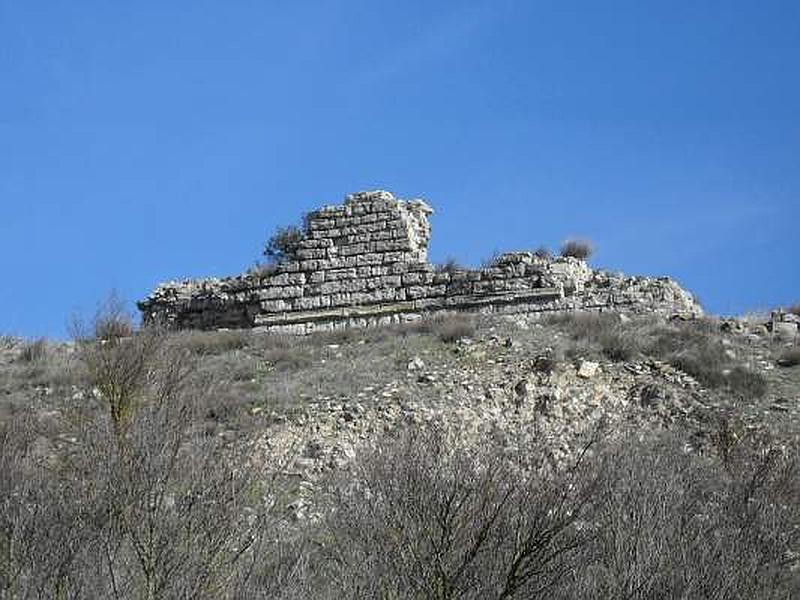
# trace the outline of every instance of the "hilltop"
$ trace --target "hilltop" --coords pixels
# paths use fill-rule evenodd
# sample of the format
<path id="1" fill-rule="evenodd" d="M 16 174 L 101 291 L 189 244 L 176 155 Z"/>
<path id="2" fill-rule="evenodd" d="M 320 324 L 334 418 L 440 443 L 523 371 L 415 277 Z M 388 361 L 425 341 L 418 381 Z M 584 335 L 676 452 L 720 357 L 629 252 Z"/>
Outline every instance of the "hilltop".
<path id="1" fill-rule="evenodd" d="M 427 262 L 430 207 L 421 200 L 401 201 L 387 192 L 364 192 L 308 214 L 303 229 L 283 230 L 278 259 L 240 276 L 163 284 L 138 305 L 144 316 L 141 329 L 113 298 L 91 322 L 76 326 L 72 342 L 0 338 L 0 596 L 79 598 L 674 598 L 788 598 L 800 593 L 800 308 L 735 319 L 704 315 L 694 296 L 666 277 L 628 277 L 590 268 L 578 253 L 515 252 L 502 254 L 478 270 Z"/>
<path id="2" fill-rule="evenodd" d="M 387 507 L 347 490 L 354 484 L 437 506 L 451 493 L 463 493 L 464 510 L 479 510 L 470 499 L 494 503 L 496 493 L 524 493 L 527 478 L 539 480 L 537 502 L 547 504 L 567 473 L 581 473 L 571 485 L 579 495 L 560 500 L 587 513 L 577 522 L 565 516 L 552 543 L 559 547 L 581 531 L 580 522 L 599 518 L 611 498 L 597 488 L 653 478 L 666 488 L 640 491 L 644 505 L 629 497 L 630 511 L 643 510 L 652 535 L 665 535 L 674 518 L 688 518 L 683 503 L 670 506 L 663 523 L 648 504 L 676 494 L 718 494 L 725 507 L 748 485 L 757 484 L 758 512 L 754 546 L 741 556 L 769 561 L 761 567 L 739 565 L 739 578 L 751 578 L 751 597 L 772 597 L 767 591 L 796 589 L 796 533 L 796 512 L 775 513 L 774 499 L 798 492 L 796 453 L 800 407 L 800 371 L 796 342 L 797 319 L 789 313 L 766 320 L 681 319 L 655 314 L 569 312 L 546 315 L 446 315 L 397 325 L 296 336 L 254 331 L 151 331 L 117 339 L 102 320 L 97 342 L 87 337 L 66 345 L 5 339 L 0 359 L 2 378 L 3 466 L 6 507 L 15 507 L 13 490 L 23 484 L 31 495 L 60 493 L 63 506 L 121 506 L 163 530 L 164 559 L 204 563 L 205 554 L 172 545 L 180 540 L 211 547 L 207 560 L 229 560 L 244 539 L 258 540 L 258 578 L 245 580 L 251 597 L 336 597 L 336 585 L 365 585 L 379 565 L 331 562 L 330 552 L 361 552 L 378 543 L 397 570 L 374 583 L 382 590 L 402 590 L 420 564 L 396 563 L 403 557 L 378 528 L 389 526 Z M 48 536 L 23 540 L 24 527 L 10 530 L 18 551 L 43 552 L 38 544 L 61 538 L 73 570 L 60 585 L 92 585 L 103 591 L 109 580 L 80 566 L 93 551 L 91 536 L 106 535 L 103 523 L 78 527 L 90 538 L 76 535 L 69 513 L 43 511 L 28 522 L 18 508 L 2 518 L 39 530 L 47 522 Z M 130 521 L 110 538 L 120 545 L 112 563 L 133 590 L 139 589 L 138 557 L 126 543 L 144 532 Z M 604 597 L 623 574 L 550 582 L 568 597 Z M 241 521 L 237 511 L 215 509 L 217 477 L 235 477 L 233 504 L 257 519 Z M 430 543 L 417 528 L 429 518 L 400 503 L 405 543 Z M 116 489 L 147 490 L 154 484 L 167 487 L 153 509 Z M 213 495 L 213 504 L 180 511 L 181 489 Z M 717 547 L 704 549 L 696 568 L 717 563 L 716 552 L 731 553 L 724 535 Z M 80 467 L 88 487 L 60 484 L 57 473 Z M 481 512 L 454 526 L 453 535 L 473 536 Z M 564 556 L 570 560 L 590 561 L 583 553 L 594 547 L 588 538 Z M 201 575 L 188 567 L 173 585 L 183 590 Z M 698 496 L 706 518 L 734 518 L 730 506 L 718 514 Z M 24 577 L 7 585 L 42 584 L 37 573 L 22 570 Z M 129 413 L 107 409 L 114 400 L 130 399 Z M 477 598 L 490 592 L 474 583 L 463 583 Z M 211 522 L 221 527 L 219 546 L 209 537 Z M 652 577 L 655 566 L 639 561 L 635 568 Z M 478 560 L 470 568 L 488 578 L 487 565 Z M 767 586 L 757 574 L 768 568 L 775 581 Z M 173 465 L 160 457 L 172 448 L 179 453 Z M 499 476 L 485 480 L 484 460 Z M 676 560 L 668 543 L 660 560 Z M 376 597 L 367 586 L 352 597 Z M 6 555 L 6 569 L 23 555 Z M 690 523 L 682 535 L 698 536 Z M 454 546 L 451 560 L 464 560 Z M 521 496 L 511 507 L 526 507 Z M 441 490 L 419 487 L 437 482 Z M 238 567 L 227 576 L 244 577 Z M 227 597 L 221 590 L 205 596 Z M 363 527 L 373 528 L 369 542 Z"/>

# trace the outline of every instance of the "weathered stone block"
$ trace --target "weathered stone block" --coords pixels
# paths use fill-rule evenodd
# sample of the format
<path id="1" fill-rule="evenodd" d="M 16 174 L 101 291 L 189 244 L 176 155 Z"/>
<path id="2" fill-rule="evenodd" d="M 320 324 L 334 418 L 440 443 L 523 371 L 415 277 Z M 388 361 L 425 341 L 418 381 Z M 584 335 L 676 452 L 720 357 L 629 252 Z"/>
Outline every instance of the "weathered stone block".
<path id="1" fill-rule="evenodd" d="M 251 276 L 167 284 L 160 286 L 139 305 L 145 321 L 162 319 L 176 327 L 257 327 L 276 331 L 307 332 L 356 325 L 364 325 L 419 316 L 419 311 L 451 309 L 510 314 L 516 312 L 626 306 L 628 310 L 701 313 L 693 298 L 668 278 L 630 278 L 591 271 L 582 261 L 559 258 L 551 260 L 526 253 L 510 253 L 500 256 L 492 266 L 479 271 L 437 273 L 427 261 L 427 246 L 431 231 L 427 218 L 432 210 L 422 201 L 398 201 L 390 193 L 381 191 L 350 194 L 343 205 L 323 207 L 308 214 L 304 239 L 300 243 L 297 260 L 278 264 L 273 275 L 258 278 Z"/>

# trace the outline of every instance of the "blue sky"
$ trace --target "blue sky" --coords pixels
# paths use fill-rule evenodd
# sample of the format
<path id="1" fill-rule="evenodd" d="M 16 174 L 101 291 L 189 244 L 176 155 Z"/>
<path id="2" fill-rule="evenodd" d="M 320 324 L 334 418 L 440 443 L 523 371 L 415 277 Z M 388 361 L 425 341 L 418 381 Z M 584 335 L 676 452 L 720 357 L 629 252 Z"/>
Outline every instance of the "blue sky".
<path id="1" fill-rule="evenodd" d="M 800 3 L 793 1 L 490 1 L 432 2 L 328 1 L 137 2 L 0 0 L 0 333 L 63 337 L 71 313 L 90 314 L 112 288 L 133 303 L 162 280 L 239 273 L 258 258 L 263 242 L 278 225 L 296 222 L 303 211 L 340 200 L 349 191 L 380 188 L 404 197 L 425 197 L 435 209 L 431 258 L 475 264 L 496 251 L 555 246 L 572 234 L 592 238 L 598 247 L 594 265 L 635 274 L 671 275 L 698 295 L 710 312 L 730 314 L 800 301 Z"/>

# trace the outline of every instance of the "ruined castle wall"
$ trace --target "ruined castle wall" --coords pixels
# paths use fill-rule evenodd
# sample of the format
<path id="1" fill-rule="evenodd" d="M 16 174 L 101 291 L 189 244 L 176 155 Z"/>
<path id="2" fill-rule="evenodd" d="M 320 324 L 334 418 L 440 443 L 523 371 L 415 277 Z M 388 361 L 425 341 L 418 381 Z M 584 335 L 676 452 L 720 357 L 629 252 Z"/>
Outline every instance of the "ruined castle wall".
<path id="1" fill-rule="evenodd" d="M 569 258 L 543 259 L 526 252 L 501 255 L 490 268 L 439 273 L 427 260 L 427 248 L 431 233 L 428 216 L 433 210 L 421 200 L 402 201 L 387 192 L 366 192 L 348 196 L 342 205 L 324 207 L 306 215 L 304 235 L 293 258 L 277 265 L 272 273 L 164 284 L 139 304 L 145 322 L 162 322 L 171 327 L 207 329 L 253 327 L 273 331 L 300 333 L 343 327 L 359 327 L 392 323 L 444 311 L 466 311 L 486 313 L 510 313 L 613 308 L 633 311 L 692 312 L 699 310 L 689 294 L 668 279 L 632 278 L 593 272 L 581 261 Z"/>

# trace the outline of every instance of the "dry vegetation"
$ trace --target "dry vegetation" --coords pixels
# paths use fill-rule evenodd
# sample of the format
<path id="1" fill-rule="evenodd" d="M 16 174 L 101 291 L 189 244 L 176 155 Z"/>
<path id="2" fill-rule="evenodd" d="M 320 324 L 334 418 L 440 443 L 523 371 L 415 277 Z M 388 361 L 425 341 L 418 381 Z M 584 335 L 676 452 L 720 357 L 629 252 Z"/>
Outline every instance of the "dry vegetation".
<path id="1" fill-rule="evenodd" d="M 719 326 L 709 319 L 699 319 L 687 322 L 679 321 L 670 324 L 656 318 L 639 318 L 633 321 L 623 321 L 617 313 L 567 313 L 552 316 L 545 320 L 548 325 L 568 332 L 573 343 L 563 350 L 567 356 L 598 355 L 614 361 L 626 361 L 643 357 L 658 359 L 668 363 L 694 377 L 705 386 L 722 389 L 732 394 L 750 398 L 762 397 L 766 391 L 766 381 L 762 374 L 737 361 L 734 354 L 725 344 L 725 339 L 719 330 Z"/>
<path id="2" fill-rule="evenodd" d="M 553 469 L 546 446 L 533 440 L 511 456 L 490 439 L 468 446 L 445 427 L 402 428 L 386 433 L 345 470 L 335 471 L 315 485 L 319 519 L 291 523 L 279 509 L 288 485 L 253 460 L 249 445 L 266 419 L 303 409 L 303 401 L 389 380 L 417 354 L 437 354 L 446 366 L 461 339 L 480 334 L 480 322 L 457 315 L 368 331 L 344 330 L 300 339 L 242 331 L 169 333 L 155 329 L 135 333 L 123 312 L 110 305 L 66 347 L 41 341 L 25 343 L 2 372 L 5 405 L 15 407 L 0 414 L 0 598 L 164 598 L 431 598 L 435 599 L 588 598 L 786 599 L 800 596 L 800 453 L 796 436 L 742 435 L 732 421 L 720 421 L 709 441 L 699 449 L 693 431 L 679 427 L 666 431 L 599 430 L 584 440 L 572 463 Z M 573 314 L 544 320 L 542 337 L 560 341 L 533 366 L 544 374 L 561 368 L 564 361 L 589 357 L 611 361 L 659 360 L 685 372 L 718 394 L 759 399 L 769 387 L 764 375 L 739 359 L 714 321 L 666 322 L 651 318 L 624 320 L 613 314 Z M 20 342 L 4 338 L 1 349 L 12 351 Z M 44 389 L 34 401 L 22 391 Z"/>

